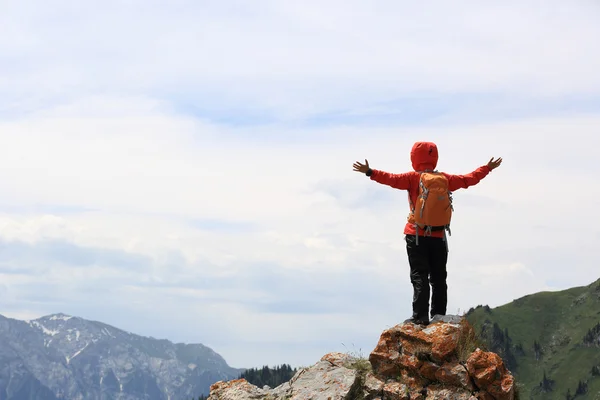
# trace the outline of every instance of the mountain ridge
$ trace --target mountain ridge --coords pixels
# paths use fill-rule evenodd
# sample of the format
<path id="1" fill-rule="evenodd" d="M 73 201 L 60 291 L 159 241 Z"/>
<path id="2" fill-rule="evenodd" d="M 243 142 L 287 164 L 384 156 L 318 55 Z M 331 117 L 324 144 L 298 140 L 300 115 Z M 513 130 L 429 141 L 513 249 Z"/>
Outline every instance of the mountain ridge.
<path id="1" fill-rule="evenodd" d="M 559 399 L 600 400 L 600 278 L 589 284 L 556 291 L 544 291 L 526 295 L 498 307 L 479 306 L 468 311 L 466 315 L 490 350 L 499 353 L 513 372 L 522 389 L 525 398 L 550 400 Z"/>
<path id="2" fill-rule="evenodd" d="M 208 393 L 211 384 L 219 380 L 237 378 L 244 369 L 230 367 L 223 357 L 210 348 L 200 343 L 174 343 L 168 340 L 138 335 L 98 321 L 93 321 L 62 313 L 55 313 L 26 321 L 0 316 L 0 367 L 0 393 L 6 393 L 6 400 L 26 398 L 38 400 L 71 399 L 121 399 L 126 400 L 144 398 L 164 400 L 194 397 Z"/>

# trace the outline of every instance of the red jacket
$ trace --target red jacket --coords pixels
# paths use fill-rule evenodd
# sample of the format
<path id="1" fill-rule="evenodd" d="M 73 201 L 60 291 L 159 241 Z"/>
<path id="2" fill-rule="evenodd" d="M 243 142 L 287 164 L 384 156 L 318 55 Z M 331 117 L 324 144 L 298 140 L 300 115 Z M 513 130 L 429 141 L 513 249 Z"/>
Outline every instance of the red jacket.
<path id="1" fill-rule="evenodd" d="M 420 173 L 416 171 L 434 170 L 437 165 L 438 157 L 438 152 L 437 147 L 434 143 L 428 142 L 416 142 L 411 151 L 411 159 L 414 171 L 403 173 L 395 174 L 373 169 L 371 170 L 370 179 L 397 189 L 407 190 L 412 204 L 416 203 L 418 197 Z M 454 191 L 463 188 L 467 188 L 477 184 L 491 171 L 487 165 L 485 165 L 466 175 L 453 175 L 442 172 L 448 178 L 449 191 Z M 407 222 L 404 230 L 404 234 L 415 235 L 416 231 L 414 226 Z M 433 231 L 430 236 L 439 237 L 443 237 L 444 231 Z M 420 230 L 419 237 L 423 234 Z"/>

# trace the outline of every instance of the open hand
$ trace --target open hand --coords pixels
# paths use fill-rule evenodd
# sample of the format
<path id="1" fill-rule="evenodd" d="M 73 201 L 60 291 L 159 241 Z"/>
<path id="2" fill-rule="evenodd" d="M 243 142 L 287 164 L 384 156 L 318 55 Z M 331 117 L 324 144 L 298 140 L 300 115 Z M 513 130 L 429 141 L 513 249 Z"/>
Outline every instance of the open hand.
<path id="1" fill-rule="evenodd" d="M 359 162 L 358 161 L 353 164 L 353 170 L 356 171 L 363 173 L 365 173 L 370 169 L 368 161 L 365 158 L 365 164 L 363 164 Z"/>
<path id="2" fill-rule="evenodd" d="M 491 169 L 489 170 L 493 170 L 498 167 L 499 167 L 502 162 L 502 158 L 501 157 L 495 160 L 494 160 L 493 156 L 488 163 L 487 166 Z"/>

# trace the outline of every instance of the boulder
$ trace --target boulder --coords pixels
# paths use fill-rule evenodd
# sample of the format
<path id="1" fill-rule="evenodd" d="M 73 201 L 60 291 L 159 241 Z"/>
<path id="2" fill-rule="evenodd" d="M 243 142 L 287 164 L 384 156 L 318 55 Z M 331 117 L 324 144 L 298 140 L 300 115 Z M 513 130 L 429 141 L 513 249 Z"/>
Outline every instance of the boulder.
<path id="1" fill-rule="evenodd" d="M 244 379 L 238 379 L 230 381 L 220 381 L 210 386 L 210 394 L 209 399 L 214 400 L 241 400 L 264 399 L 266 395 L 265 391 L 249 383 Z"/>
<path id="2" fill-rule="evenodd" d="M 492 395 L 495 400 L 513 400 L 515 395 L 514 378 L 507 370 L 500 356 L 492 352 L 485 352 L 477 348 L 470 356 L 467 361 L 467 369 L 475 384 L 478 388 Z"/>
<path id="3" fill-rule="evenodd" d="M 471 378 L 465 366 L 457 362 L 444 363 L 436 372 L 435 377 L 437 381 L 441 383 L 458 387 L 465 389 L 471 392 L 475 390 L 475 387 Z"/>
<path id="4" fill-rule="evenodd" d="M 390 378 L 398 375 L 402 369 L 417 371 L 422 367 L 424 361 L 434 362 L 438 365 L 451 359 L 455 355 L 459 340 L 459 335 L 461 328 L 458 324 L 440 322 L 433 323 L 424 329 L 414 324 L 400 324 L 383 332 L 376 347 L 370 355 L 369 360 L 373 366 L 374 372 L 384 378 Z"/>

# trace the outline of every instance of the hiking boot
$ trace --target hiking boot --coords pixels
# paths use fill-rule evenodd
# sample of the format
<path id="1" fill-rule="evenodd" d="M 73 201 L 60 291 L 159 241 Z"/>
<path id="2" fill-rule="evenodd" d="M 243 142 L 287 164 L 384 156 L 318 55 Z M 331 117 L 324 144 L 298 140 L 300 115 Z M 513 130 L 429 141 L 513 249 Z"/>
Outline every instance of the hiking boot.
<path id="1" fill-rule="evenodd" d="M 411 323 L 417 325 L 425 326 L 429 325 L 429 321 L 427 320 L 417 319 L 413 317 L 410 318 L 404 321 L 404 323 Z"/>

